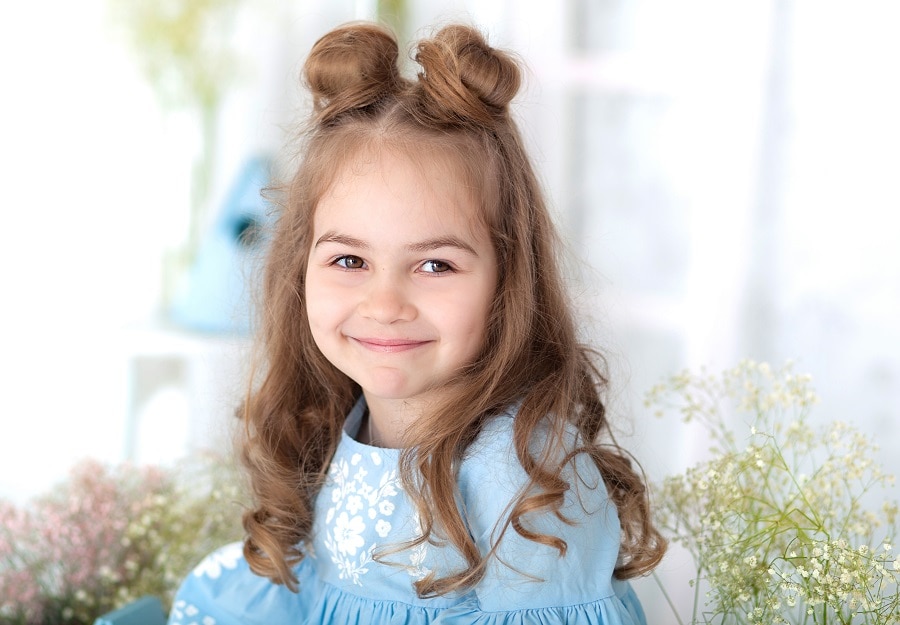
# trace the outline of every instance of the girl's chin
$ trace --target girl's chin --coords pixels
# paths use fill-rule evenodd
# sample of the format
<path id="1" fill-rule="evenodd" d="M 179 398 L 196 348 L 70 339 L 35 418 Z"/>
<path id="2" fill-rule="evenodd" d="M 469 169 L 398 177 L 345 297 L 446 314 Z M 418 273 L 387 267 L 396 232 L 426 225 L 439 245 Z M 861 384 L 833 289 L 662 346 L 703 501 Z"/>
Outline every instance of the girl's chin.
<path id="1" fill-rule="evenodd" d="M 389 368 L 373 368 L 363 373 L 356 381 L 362 388 L 367 397 L 395 400 L 401 400 L 416 395 L 420 390 L 407 372 L 399 369 Z"/>

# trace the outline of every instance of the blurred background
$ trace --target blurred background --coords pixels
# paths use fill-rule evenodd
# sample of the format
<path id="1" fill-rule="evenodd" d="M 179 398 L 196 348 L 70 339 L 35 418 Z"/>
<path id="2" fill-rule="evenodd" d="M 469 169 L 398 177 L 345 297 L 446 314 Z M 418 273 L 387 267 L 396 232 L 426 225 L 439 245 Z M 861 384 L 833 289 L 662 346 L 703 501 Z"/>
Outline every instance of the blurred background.
<path id="1" fill-rule="evenodd" d="M 822 400 L 815 418 L 848 420 L 879 440 L 885 467 L 900 470 L 900 322 L 900 88 L 896 65 L 900 55 L 900 5 L 890 0 L 685 0 L 441 1 L 283 0 L 48 0 L 40 3 L 4 3 L 0 9 L 0 73 L 6 86 L 0 106 L 0 166 L 7 237 L 0 249 L 3 295 L 0 352 L 3 424 L 0 434 L 0 497 L 23 501 L 63 477 L 76 459 L 167 463 L 198 447 L 225 447 L 230 416 L 240 396 L 248 344 L 246 281 L 262 243 L 253 233 L 267 218 L 257 193 L 308 109 L 298 78 L 305 53 L 324 31 L 347 20 L 378 17 L 396 26 L 407 42 L 434 24 L 461 19 L 480 25 L 494 45 L 515 50 L 528 66 L 527 85 L 514 106 L 571 252 L 574 287 L 589 331 L 611 360 L 613 414 L 653 480 L 691 464 L 703 446 L 675 420 L 654 420 L 640 403 L 647 388 L 684 367 L 725 368 L 746 357 L 778 363 L 793 358 L 797 372 L 811 372 Z M 651 616 L 664 614 L 651 583 L 638 586 Z M 662 575 L 679 579 L 678 559 L 663 564 Z"/>

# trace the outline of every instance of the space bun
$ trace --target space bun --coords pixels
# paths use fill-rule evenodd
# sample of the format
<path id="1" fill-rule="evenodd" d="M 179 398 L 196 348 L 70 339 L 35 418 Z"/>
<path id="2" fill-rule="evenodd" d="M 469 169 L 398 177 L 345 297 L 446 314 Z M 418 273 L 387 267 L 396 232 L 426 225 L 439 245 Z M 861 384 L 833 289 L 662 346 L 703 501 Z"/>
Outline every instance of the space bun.
<path id="1" fill-rule="evenodd" d="M 422 90 L 423 104 L 432 122 L 490 124 L 507 113 L 508 105 L 519 90 L 521 79 L 519 67 L 509 54 L 491 47 L 477 29 L 463 25 L 452 25 L 439 30 L 432 39 L 421 40 L 414 59 L 423 67 L 419 79 Z"/>
<path id="2" fill-rule="evenodd" d="M 366 23 L 352 23 L 330 31 L 315 43 L 304 65 L 304 78 L 312 94 L 315 120 L 321 123 L 328 123 L 347 111 L 368 107 L 399 88 L 401 83 L 398 66 L 398 45 L 392 33 L 379 25 Z"/>

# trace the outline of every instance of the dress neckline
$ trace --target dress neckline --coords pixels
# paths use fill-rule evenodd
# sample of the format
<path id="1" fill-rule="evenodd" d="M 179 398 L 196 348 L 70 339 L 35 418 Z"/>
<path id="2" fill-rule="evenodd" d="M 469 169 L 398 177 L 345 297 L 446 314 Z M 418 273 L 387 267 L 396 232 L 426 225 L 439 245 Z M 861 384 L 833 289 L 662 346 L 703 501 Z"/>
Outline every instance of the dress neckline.
<path id="1" fill-rule="evenodd" d="M 376 446 L 360 442 L 357 438 L 363 423 L 364 417 L 367 411 L 367 405 L 364 396 L 360 395 L 356 403 L 349 413 L 344 424 L 342 434 L 342 443 L 358 451 L 364 451 L 368 453 L 379 452 L 387 456 L 394 456 L 398 457 L 402 449 Z"/>

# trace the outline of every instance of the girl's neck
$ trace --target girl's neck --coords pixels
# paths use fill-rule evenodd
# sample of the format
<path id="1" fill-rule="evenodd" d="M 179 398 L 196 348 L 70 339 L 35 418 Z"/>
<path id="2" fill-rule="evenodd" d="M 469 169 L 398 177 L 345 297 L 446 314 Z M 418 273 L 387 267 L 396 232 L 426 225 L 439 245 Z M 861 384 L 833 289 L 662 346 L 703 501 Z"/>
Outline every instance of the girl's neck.
<path id="1" fill-rule="evenodd" d="M 396 400 L 372 397 L 366 396 L 367 410 L 357 435 L 359 442 L 374 446 L 388 448 L 404 448 L 404 435 L 411 424 L 415 422 L 422 413 L 422 409 L 417 403 L 413 403 L 406 400 Z"/>

